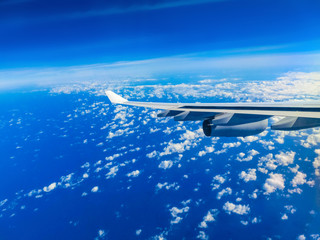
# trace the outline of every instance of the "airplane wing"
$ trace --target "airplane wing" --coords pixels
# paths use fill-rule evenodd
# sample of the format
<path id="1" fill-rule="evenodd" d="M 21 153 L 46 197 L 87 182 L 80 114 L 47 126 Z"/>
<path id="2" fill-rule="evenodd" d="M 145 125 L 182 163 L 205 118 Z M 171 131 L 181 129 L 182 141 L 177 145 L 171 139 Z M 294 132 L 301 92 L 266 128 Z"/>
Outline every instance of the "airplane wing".
<path id="1" fill-rule="evenodd" d="M 106 94 L 111 102 L 115 104 L 119 104 L 150 108 L 165 110 L 157 115 L 160 117 L 174 117 L 174 121 L 194 121 L 203 120 L 203 129 L 206 136 L 245 136 L 257 134 L 265 130 L 268 125 L 268 118 L 275 116 L 285 117 L 272 125 L 270 129 L 277 130 L 298 130 L 308 128 L 316 127 L 320 126 L 320 104 L 296 104 L 274 103 L 171 103 L 149 102 L 143 102 L 129 101 L 111 91 L 106 91 Z"/>

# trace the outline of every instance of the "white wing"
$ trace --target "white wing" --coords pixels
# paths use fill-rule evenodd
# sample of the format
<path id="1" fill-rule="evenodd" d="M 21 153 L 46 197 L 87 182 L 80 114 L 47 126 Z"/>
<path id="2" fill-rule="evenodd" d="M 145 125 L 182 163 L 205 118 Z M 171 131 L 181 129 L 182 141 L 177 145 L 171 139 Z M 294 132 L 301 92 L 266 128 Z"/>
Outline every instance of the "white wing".
<path id="1" fill-rule="evenodd" d="M 307 128 L 320 126 L 320 104 L 295 104 L 273 103 L 171 103 L 149 102 L 143 102 L 129 101 L 110 91 L 106 91 L 106 94 L 112 103 L 166 110 L 158 115 L 158 117 L 174 117 L 174 120 L 181 121 L 204 120 L 203 128 L 208 127 L 211 132 L 211 136 L 223 136 L 225 135 L 232 136 L 233 131 L 236 135 L 237 128 L 244 130 L 248 133 L 253 129 L 264 130 L 267 126 L 267 119 L 272 116 L 281 116 L 286 117 L 270 127 L 275 130 L 297 130 Z M 221 135 L 216 135 L 219 131 L 221 131 Z"/>

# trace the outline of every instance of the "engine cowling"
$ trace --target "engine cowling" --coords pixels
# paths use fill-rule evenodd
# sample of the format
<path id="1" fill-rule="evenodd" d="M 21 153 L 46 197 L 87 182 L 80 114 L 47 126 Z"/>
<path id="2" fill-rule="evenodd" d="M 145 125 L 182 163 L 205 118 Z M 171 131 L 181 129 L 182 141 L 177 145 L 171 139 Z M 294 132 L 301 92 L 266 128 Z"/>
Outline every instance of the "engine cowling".
<path id="1" fill-rule="evenodd" d="M 203 130 L 205 135 L 207 136 L 228 137 L 243 137 L 258 134 L 262 132 L 267 128 L 268 124 L 268 119 L 264 119 L 255 122 L 233 125 L 216 125 L 212 123 L 212 120 L 205 120 L 203 123 Z"/>

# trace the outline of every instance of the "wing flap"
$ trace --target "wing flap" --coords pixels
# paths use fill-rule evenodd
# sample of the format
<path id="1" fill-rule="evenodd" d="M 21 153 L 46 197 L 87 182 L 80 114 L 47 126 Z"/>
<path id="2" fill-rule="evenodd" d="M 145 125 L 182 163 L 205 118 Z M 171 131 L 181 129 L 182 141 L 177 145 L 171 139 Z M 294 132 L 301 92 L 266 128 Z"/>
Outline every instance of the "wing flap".
<path id="1" fill-rule="evenodd" d="M 309 118 L 297 117 L 285 117 L 285 118 L 273 124 L 271 127 L 272 130 L 286 130 L 284 131 L 299 130 L 309 128 L 317 127 L 320 126 L 320 119 Z"/>

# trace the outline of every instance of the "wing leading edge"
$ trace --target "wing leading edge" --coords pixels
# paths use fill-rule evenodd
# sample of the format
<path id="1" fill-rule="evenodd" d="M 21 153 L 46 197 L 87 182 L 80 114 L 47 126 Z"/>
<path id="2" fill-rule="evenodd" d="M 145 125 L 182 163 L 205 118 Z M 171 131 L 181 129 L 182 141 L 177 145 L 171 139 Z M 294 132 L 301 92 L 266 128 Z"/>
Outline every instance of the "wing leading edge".
<path id="1" fill-rule="evenodd" d="M 204 131 L 207 136 L 244 136 L 253 135 L 262 132 L 268 125 L 267 119 L 272 116 L 279 116 L 286 117 L 270 126 L 274 130 L 297 130 L 320 126 L 320 104 L 295 104 L 273 103 L 171 103 L 149 102 L 143 102 L 129 101 L 111 91 L 106 91 L 106 94 L 111 102 L 115 104 L 120 104 L 165 110 L 157 115 L 160 117 L 174 117 L 174 121 L 192 121 L 203 120 L 203 127 Z"/>

